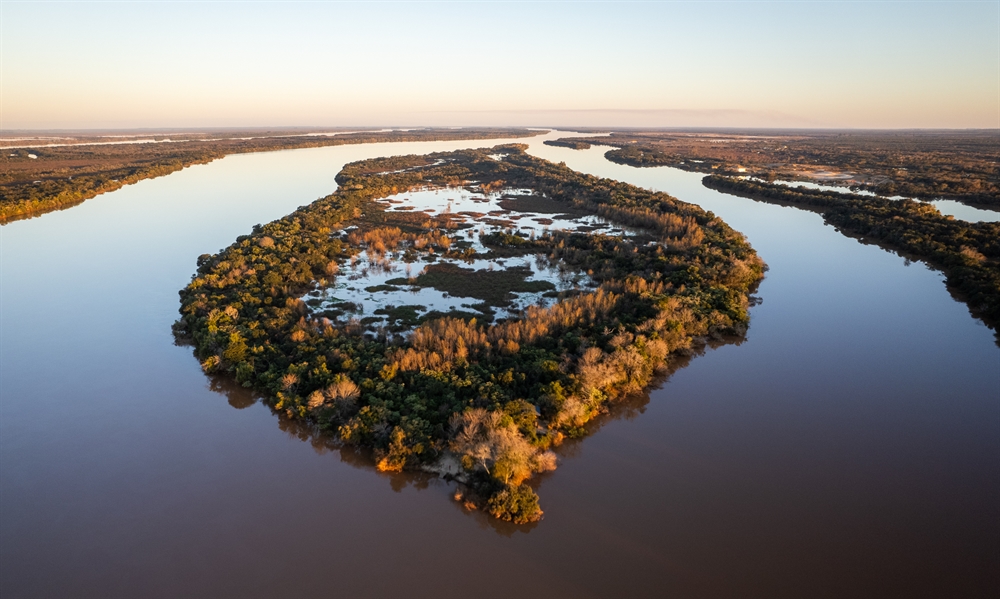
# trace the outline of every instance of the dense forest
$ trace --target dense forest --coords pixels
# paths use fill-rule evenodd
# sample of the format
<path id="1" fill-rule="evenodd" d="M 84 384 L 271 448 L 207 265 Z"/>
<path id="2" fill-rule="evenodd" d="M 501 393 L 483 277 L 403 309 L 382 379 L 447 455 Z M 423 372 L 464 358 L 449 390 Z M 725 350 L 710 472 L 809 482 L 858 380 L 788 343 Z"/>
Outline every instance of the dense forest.
<path id="1" fill-rule="evenodd" d="M 925 199 L 947 198 L 981 208 L 1000 210 L 1000 134 L 995 130 L 973 131 L 796 131 L 734 131 L 728 132 L 624 132 L 602 137 L 572 138 L 557 140 L 551 144 L 584 149 L 583 144 L 612 146 L 605 156 L 613 162 L 635 166 L 670 166 L 696 172 L 726 175 L 742 173 L 769 180 L 810 181 L 833 183 L 890 197 L 897 196 Z"/>
<path id="2" fill-rule="evenodd" d="M 174 330 L 191 341 L 206 373 L 222 373 L 264 393 L 274 410 L 329 434 L 342 443 L 373 451 L 380 471 L 429 469 L 460 481 L 459 499 L 467 506 L 519 524 L 538 520 L 542 513 L 536 493 L 525 481 L 556 466 L 555 448 L 566 438 L 584 435 L 584 426 L 616 401 L 647 388 L 657 373 L 710 340 L 747 331 L 751 291 L 763 276 L 764 264 L 742 236 L 712 214 L 665 194 L 587 175 L 525 154 L 523 145 L 373 160 L 348 164 L 338 176 L 338 191 L 277 221 L 258 227 L 218 254 L 200 256 L 193 281 L 181 292 L 181 317 Z M 509 188 L 527 189 L 570 210 L 598 213 L 637 232 L 629 236 L 558 230 L 535 236 L 500 230 L 478 232 L 484 248 L 501 256 L 536 254 L 590 275 L 590 288 L 559 294 L 549 306 L 530 306 L 517 316 L 490 321 L 488 303 L 501 304 L 526 283 L 519 273 L 491 277 L 465 276 L 453 267 L 433 269 L 389 284 L 460 285 L 481 285 L 480 313 L 438 314 L 418 319 L 404 306 L 384 310 L 391 326 L 375 326 L 332 311 L 315 311 L 299 298 L 343 275 L 361 251 L 385 261 L 426 262 L 436 255 L 465 251 L 462 241 L 476 231 L 452 227 L 447 216 L 390 210 L 376 199 L 429 186 L 465 186 L 482 193 Z"/>
<path id="3" fill-rule="evenodd" d="M 1000 222 L 971 223 L 943 215 L 933 205 L 911 200 L 893 200 L 800 187 L 793 189 L 783 186 L 713 175 L 704 178 L 703 183 L 713 189 L 757 200 L 814 209 L 822 214 L 826 222 L 836 227 L 842 232 L 899 252 L 906 257 L 922 260 L 945 274 L 947 283 L 969 307 L 974 316 L 981 318 L 997 335 L 1000 344 L 1000 240 Z"/>
<path id="4" fill-rule="evenodd" d="M 255 136 L 249 133 L 244 136 L 231 132 L 217 138 L 172 136 L 167 143 L 81 143 L 58 147 L 4 148 L 0 160 L 0 223 L 68 207 L 101 194 L 141 180 L 165 175 L 195 164 L 203 164 L 230 154 L 362 143 L 430 141 L 527 137 L 540 134 L 538 130 L 469 128 L 465 129 L 433 129 L 346 133 L 334 136 L 286 135 L 277 134 Z"/>

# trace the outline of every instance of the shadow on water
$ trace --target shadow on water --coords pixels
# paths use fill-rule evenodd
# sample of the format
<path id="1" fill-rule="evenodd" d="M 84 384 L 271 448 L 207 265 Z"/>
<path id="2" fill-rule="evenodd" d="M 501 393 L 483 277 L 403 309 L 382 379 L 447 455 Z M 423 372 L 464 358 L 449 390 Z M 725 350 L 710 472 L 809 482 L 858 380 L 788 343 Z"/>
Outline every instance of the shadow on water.
<path id="1" fill-rule="evenodd" d="M 444 478 L 438 474 L 419 471 L 391 472 L 378 471 L 373 451 L 345 444 L 332 434 L 321 430 L 314 424 L 307 421 L 289 418 L 283 411 L 276 410 L 267 403 L 265 396 L 256 391 L 244 387 L 231 378 L 221 375 L 205 375 L 208 380 L 208 389 L 225 397 L 231 407 L 241 410 L 259 404 L 267 408 L 276 419 L 278 428 L 292 438 L 310 445 L 318 455 L 335 454 L 343 463 L 358 469 L 368 471 L 386 480 L 394 492 L 400 492 L 409 487 L 422 491 L 432 487 L 449 489 L 449 495 L 458 490 L 458 483 Z M 481 510 L 465 508 L 460 501 L 453 501 L 454 508 L 473 518 L 480 528 L 493 531 L 505 537 L 510 537 L 517 533 L 526 533 L 535 528 L 538 522 L 521 525 L 514 524 L 493 518 Z M 542 477 L 536 477 L 530 483 L 536 489 Z"/>
<path id="2" fill-rule="evenodd" d="M 289 418 L 284 411 L 274 409 L 260 392 L 244 387 L 233 379 L 224 375 L 206 375 L 209 390 L 225 397 L 229 405 L 240 411 L 258 404 L 266 407 L 276 419 L 278 428 L 292 438 L 309 444 L 318 455 L 336 454 L 343 463 L 386 479 L 393 491 L 398 493 L 409 487 L 422 491 L 432 487 L 449 489 L 449 494 L 457 493 L 460 483 L 446 476 L 422 471 L 384 472 L 376 469 L 376 460 L 372 451 L 343 443 L 334 434 L 323 431 L 309 421 Z M 747 341 L 746 335 L 726 335 L 715 338 L 698 339 L 690 349 L 675 353 L 643 392 L 631 394 L 608 405 L 604 411 L 585 425 L 583 435 L 566 439 L 555 451 L 560 461 L 578 456 L 585 440 L 610 422 L 636 419 L 645 412 L 652 393 L 664 386 L 676 372 L 688 366 L 696 357 L 703 356 L 709 350 L 728 345 L 741 345 Z M 474 519 L 479 528 L 492 531 L 508 539 L 516 533 L 528 533 L 541 523 L 515 524 L 491 517 L 483 510 L 467 507 L 458 499 L 461 495 L 453 495 L 455 499 L 452 503 L 457 510 Z M 558 470 L 536 475 L 526 482 L 537 491 L 549 477 L 558 476 Z M 191 347 L 191 343 L 184 338 L 175 335 L 175 345 Z M 760 303 L 760 298 L 754 298 L 754 303 Z"/>

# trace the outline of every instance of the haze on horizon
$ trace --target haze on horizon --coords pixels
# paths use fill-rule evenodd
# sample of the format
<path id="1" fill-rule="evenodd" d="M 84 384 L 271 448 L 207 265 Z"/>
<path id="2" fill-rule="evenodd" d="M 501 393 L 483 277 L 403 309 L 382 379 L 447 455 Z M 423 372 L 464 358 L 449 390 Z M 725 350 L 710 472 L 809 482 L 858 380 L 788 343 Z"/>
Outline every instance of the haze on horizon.
<path id="1" fill-rule="evenodd" d="M 0 4 L 0 127 L 4 130 L 82 128 L 419 125 L 428 126 L 811 127 L 858 128 L 1000 128 L 1000 3 L 993 1 L 945 2 L 375 2 L 4 2 Z"/>

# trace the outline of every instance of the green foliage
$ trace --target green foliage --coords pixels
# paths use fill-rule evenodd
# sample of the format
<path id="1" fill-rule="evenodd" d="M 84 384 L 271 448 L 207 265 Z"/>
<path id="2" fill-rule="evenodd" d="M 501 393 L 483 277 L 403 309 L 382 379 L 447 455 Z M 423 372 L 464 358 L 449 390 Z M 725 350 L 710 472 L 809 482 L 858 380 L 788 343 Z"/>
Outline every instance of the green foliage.
<path id="1" fill-rule="evenodd" d="M 522 484 L 517 486 L 504 488 L 492 496 L 488 502 L 488 509 L 490 514 L 497 518 L 513 522 L 517 524 L 523 524 L 539 520 L 542 515 L 537 494 L 527 485 Z"/>

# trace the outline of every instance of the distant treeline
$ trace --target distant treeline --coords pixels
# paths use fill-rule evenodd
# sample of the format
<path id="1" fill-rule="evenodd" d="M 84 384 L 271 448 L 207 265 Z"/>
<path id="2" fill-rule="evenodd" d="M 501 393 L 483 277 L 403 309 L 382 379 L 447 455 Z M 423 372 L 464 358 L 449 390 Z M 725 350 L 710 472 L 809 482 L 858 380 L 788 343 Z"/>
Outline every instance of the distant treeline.
<path id="1" fill-rule="evenodd" d="M 792 132 L 784 131 L 684 132 L 640 131 L 613 133 L 609 136 L 559 139 L 547 144 L 578 148 L 583 144 L 613 146 L 605 155 L 611 161 L 636 167 L 665 166 L 712 174 L 749 174 L 763 179 L 810 180 L 809 173 L 826 170 L 855 175 L 850 186 L 884 196 L 898 196 L 928 199 L 947 198 L 981 208 L 1000 210 L 1000 133 L 995 130 L 974 131 L 916 131 Z"/>
<path id="2" fill-rule="evenodd" d="M 893 200 L 798 187 L 794 188 L 712 175 L 703 179 L 704 186 L 724 192 L 770 203 L 789 204 L 814 209 L 821 213 L 827 223 L 835 226 L 842 232 L 899 252 L 905 256 L 921 260 L 945 274 L 947 283 L 969 307 L 971 312 L 996 332 L 1000 323 L 1000 223 L 992 222 L 971 223 L 942 215 L 933 205 L 911 200 Z M 1000 331 L 996 339 L 1000 345 Z"/>
<path id="3" fill-rule="evenodd" d="M 333 136 L 302 136 L 213 139 L 209 140 L 197 139 L 172 143 L 150 143 L 94 145 L 75 145 L 66 147 L 3 149 L 0 159 L 0 223 L 33 216 L 75 205 L 85 200 L 139 181 L 172 173 L 191 165 L 207 163 L 230 154 L 364 143 L 430 141 L 527 137 L 539 134 L 541 130 L 509 129 L 432 129 L 404 131 L 351 133 Z"/>
<path id="4" fill-rule="evenodd" d="M 273 409 L 336 435 L 343 442 L 374 450 L 381 471 L 434 467 L 454 474 L 464 484 L 463 502 L 515 523 L 533 522 L 541 516 L 537 495 L 525 482 L 534 473 L 555 468 L 554 448 L 567 436 L 584 435 L 584 426 L 620 397 L 642 391 L 677 354 L 690 352 L 707 338 L 746 332 L 751 289 L 763 276 L 764 264 L 742 236 L 710 213 L 662 193 L 583 174 L 525 154 L 521 145 L 495 148 L 366 161 L 347 165 L 337 178 L 337 192 L 270 224 L 259 226 L 216 255 L 200 256 L 197 275 L 181 293 L 181 316 L 175 330 L 192 339 L 205 371 L 224 373 L 264 393 Z M 473 181 L 483 190 L 526 187 L 572 209 L 596 212 L 641 231 L 633 237 L 558 231 L 535 238 L 507 232 L 483 233 L 481 240 L 497 255 L 540 254 L 588 274 L 598 287 L 562 296 L 550 307 L 530 307 L 521 317 L 483 324 L 472 313 L 425 320 L 407 337 L 386 329 L 373 332 L 361 322 L 311 310 L 300 298 L 310 290 L 327 287 L 359 252 L 367 250 L 377 263 L 423 259 L 427 254 L 461 252 L 466 231 L 449 228 L 447 217 L 386 210 L 376 199 L 424 186 L 463 185 Z M 412 316 L 406 306 L 385 308 L 392 322 L 407 322 Z M 423 277 L 448 275 L 430 270 Z"/>

